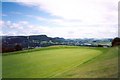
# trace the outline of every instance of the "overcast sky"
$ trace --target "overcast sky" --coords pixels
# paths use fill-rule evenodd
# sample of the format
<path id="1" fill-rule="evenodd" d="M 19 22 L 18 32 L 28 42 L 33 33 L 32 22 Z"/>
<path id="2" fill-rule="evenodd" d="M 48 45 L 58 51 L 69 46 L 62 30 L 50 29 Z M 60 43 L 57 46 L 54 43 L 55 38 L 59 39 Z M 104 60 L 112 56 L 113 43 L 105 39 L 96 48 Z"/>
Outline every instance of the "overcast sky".
<path id="1" fill-rule="evenodd" d="M 118 36 L 118 0 L 4 0 L 4 2 L 2 2 L 2 15 L 2 20 L 0 21 L 0 25 L 2 29 L 0 32 L 0 34 L 5 35 L 40 35 L 44 34 L 50 37 L 54 37 L 73 38 L 113 38 Z"/>

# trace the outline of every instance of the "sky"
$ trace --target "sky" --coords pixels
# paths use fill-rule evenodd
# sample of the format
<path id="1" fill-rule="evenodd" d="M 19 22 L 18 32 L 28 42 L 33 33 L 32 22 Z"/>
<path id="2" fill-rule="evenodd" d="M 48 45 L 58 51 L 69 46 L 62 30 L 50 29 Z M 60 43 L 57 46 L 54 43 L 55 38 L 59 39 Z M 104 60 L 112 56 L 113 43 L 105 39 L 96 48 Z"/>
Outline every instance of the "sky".
<path id="1" fill-rule="evenodd" d="M 3 0 L 2 3 L 2 11 L 0 15 L 2 18 L 0 21 L 1 30 L 0 33 L 2 35 L 16 36 L 37 35 L 46 35 L 50 37 L 54 37 L 73 38 L 71 39 L 80 38 L 113 38 L 118 36 L 118 0 Z"/>

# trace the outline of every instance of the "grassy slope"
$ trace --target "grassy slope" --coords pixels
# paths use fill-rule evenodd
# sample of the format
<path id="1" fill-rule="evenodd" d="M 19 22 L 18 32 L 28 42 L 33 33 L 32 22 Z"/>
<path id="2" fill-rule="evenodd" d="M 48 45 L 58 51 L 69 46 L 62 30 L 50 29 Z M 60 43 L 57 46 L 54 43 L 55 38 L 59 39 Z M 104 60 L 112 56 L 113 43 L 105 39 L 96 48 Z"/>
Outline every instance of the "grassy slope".
<path id="1" fill-rule="evenodd" d="M 118 49 L 117 47 L 115 48 L 111 48 L 107 50 L 101 49 L 100 50 L 104 52 L 100 55 L 94 58 L 89 60 L 81 65 L 80 65 L 73 69 L 68 71 L 63 74 L 56 76 L 57 77 L 76 78 L 76 77 L 83 78 L 83 77 L 86 78 L 117 78 L 118 76 Z"/>
<path id="2" fill-rule="evenodd" d="M 68 47 L 62 46 L 60 47 L 51 47 L 39 49 L 34 49 L 29 51 L 17 52 L 15 53 L 21 53 L 19 54 L 15 54 L 14 52 L 14 55 L 8 54 L 3 56 L 3 77 L 11 77 L 15 78 L 20 77 L 36 77 L 40 78 L 45 77 L 110 77 L 116 77 L 117 71 L 117 50 L 113 49 L 94 48 L 78 47 Z M 108 51 L 110 52 L 105 52 Z"/>

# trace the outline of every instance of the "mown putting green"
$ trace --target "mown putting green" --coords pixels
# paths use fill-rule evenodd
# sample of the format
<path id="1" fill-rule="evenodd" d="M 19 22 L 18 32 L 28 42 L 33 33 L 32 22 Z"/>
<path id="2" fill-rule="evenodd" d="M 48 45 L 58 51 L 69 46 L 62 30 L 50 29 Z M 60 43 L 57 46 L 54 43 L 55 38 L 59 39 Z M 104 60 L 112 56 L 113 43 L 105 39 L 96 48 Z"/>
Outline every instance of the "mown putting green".
<path id="1" fill-rule="evenodd" d="M 79 47 L 61 46 L 58 46 L 54 47 L 49 47 L 45 48 L 35 49 L 28 51 L 23 51 L 11 53 L 4 54 L 2 59 L 3 61 L 3 74 L 2 72 L 3 78 L 82 78 L 101 77 L 117 77 L 118 65 L 117 66 L 118 57 L 117 48 L 95 48 Z"/>

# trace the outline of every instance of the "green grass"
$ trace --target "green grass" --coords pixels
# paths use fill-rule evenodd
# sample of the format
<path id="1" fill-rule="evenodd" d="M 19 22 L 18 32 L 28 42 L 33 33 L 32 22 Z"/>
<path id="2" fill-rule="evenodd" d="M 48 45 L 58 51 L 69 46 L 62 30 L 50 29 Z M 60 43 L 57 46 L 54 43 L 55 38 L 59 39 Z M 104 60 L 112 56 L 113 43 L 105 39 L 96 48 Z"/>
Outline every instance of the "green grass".
<path id="1" fill-rule="evenodd" d="M 23 51 L 14 52 L 10 53 L 3 54 L 2 61 L 3 59 L 3 74 L 2 72 L 3 78 L 90 78 L 95 77 L 93 78 L 112 77 L 117 77 L 118 69 L 118 52 L 117 54 L 118 48 L 95 48 L 83 47 L 65 46 L 51 46 L 53 47 L 48 47 L 39 49 L 35 49 Z"/>

